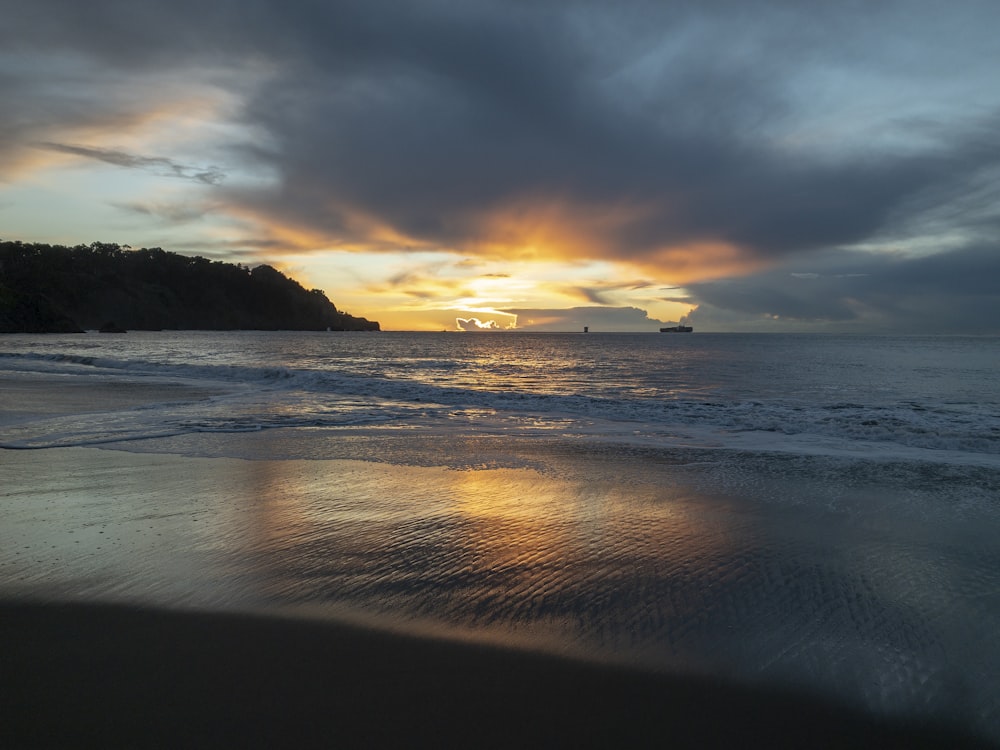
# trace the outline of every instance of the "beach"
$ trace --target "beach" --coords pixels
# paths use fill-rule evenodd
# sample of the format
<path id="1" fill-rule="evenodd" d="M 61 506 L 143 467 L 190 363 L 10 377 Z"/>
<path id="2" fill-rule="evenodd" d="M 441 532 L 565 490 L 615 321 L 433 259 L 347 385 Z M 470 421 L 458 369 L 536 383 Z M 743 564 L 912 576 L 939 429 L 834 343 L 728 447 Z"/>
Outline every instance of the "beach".
<path id="1" fill-rule="evenodd" d="M 273 618 L 88 605 L 4 605 L 0 605 L 0 636 L 4 640 L 2 734 L 4 747 L 516 747 L 876 747 L 912 748 L 988 746 L 969 737 L 916 723 L 887 722 L 799 692 L 768 690 L 570 660 L 534 652 L 415 637 L 303 618 Z"/>
<path id="2" fill-rule="evenodd" d="M 872 714 L 857 703 L 787 682 L 781 687 L 725 667 L 755 635 L 752 616 L 743 616 L 744 630 L 711 622 L 710 596 L 674 613 L 669 639 L 645 633 L 637 609 L 619 601 L 626 624 L 597 611 L 650 561 L 629 560 L 628 569 L 567 581 L 596 560 L 585 556 L 573 566 L 545 558 L 554 548 L 562 558 L 587 541 L 566 539 L 569 529 L 532 506 L 553 503 L 566 478 L 545 478 L 528 469 L 448 469 L 339 460 L 254 460 L 69 448 L 0 453 L 5 477 L 2 559 L 5 709 L 11 746 L 329 746 L 475 745 L 480 746 L 653 746 L 668 740 L 672 746 L 948 747 L 981 742 L 946 717 L 904 710 L 894 717 Z M 435 540 L 427 524 L 411 530 L 393 514 L 393 504 L 415 496 L 463 501 L 464 529 Z M 738 529 L 686 529 L 702 544 L 721 543 Z M 920 698 L 905 681 L 889 685 L 903 704 Z M 744 570 L 705 571 L 717 587 Z M 913 684 L 942 678 L 926 666 Z M 361 514 L 342 499 L 354 495 L 367 509 Z M 446 511 L 431 506 L 421 517 L 443 517 Z M 584 624 L 566 621 L 573 606 Z M 470 552 L 468 536 L 474 528 L 478 548 Z M 773 623 L 796 613 L 773 611 Z M 683 498 L 674 498 L 674 513 L 683 513 Z"/>
<path id="3" fill-rule="evenodd" d="M 996 517 L 998 477 L 992 454 L 763 432 L 706 432 L 700 419 L 675 426 L 633 417 L 642 400 L 622 401 L 623 418 L 609 420 L 610 399 L 550 396 L 505 408 L 493 393 L 417 384 L 405 402 L 399 377 L 346 380 L 340 365 L 334 390 L 314 366 L 264 370 L 258 365 L 178 365 L 123 350 L 176 351 L 179 337 L 113 342 L 115 357 L 73 353 L 8 357 L 0 391 L 0 571 L 4 724 L 11 746 L 275 746 L 362 745 L 589 746 L 989 746 L 1000 738 Z M 719 407 L 691 401 L 691 414 Z"/>

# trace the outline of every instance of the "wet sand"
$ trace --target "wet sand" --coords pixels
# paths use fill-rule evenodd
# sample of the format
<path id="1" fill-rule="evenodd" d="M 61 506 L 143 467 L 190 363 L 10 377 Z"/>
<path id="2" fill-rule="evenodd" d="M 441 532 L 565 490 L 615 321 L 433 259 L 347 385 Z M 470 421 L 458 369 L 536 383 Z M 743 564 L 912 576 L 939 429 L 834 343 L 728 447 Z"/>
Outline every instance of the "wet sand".
<path id="1" fill-rule="evenodd" d="M 739 747 L 974 747 L 974 740 L 933 724 L 897 723 L 809 694 L 619 665 L 562 654 L 543 639 L 497 640 L 442 629 L 422 631 L 406 619 L 336 619 L 336 608 L 299 618 L 271 586 L 281 583 L 305 598 L 300 581 L 316 581 L 309 569 L 309 529 L 348 529 L 346 536 L 322 536 L 316 565 L 329 566 L 329 552 L 359 533 L 359 550 L 372 543 L 360 533 L 416 482 L 421 498 L 459 482 L 465 494 L 452 496 L 487 539 L 491 513 L 509 533 L 546 524 L 522 500 L 546 484 L 519 471 L 468 472 L 347 462 L 208 459 L 79 448 L 38 451 L 0 451 L 4 478 L 0 562 L 0 744 L 5 747 Z M 483 562 L 501 571 L 506 557 L 519 555 L 517 534 L 499 537 Z M 291 578 L 279 563 L 290 549 L 307 556 Z M 351 485 L 364 513 L 336 503 Z M 520 513 L 524 528 L 509 526 Z"/>
<path id="2" fill-rule="evenodd" d="M 826 639 L 795 621 L 837 623 L 835 618 L 777 597 L 753 629 L 749 605 L 726 619 L 724 605 L 757 603 L 757 550 L 809 572 L 812 559 L 837 560 L 842 549 L 882 549 L 881 537 L 856 539 L 852 520 L 803 508 L 751 511 L 680 481 L 699 472 L 662 458 L 579 455 L 576 446 L 521 446 L 464 435 L 421 442 L 419 435 L 298 431 L 296 439 L 276 430 L 249 435 L 198 435 L 133 443 L 130 452 L 92 448 L 0 451 L 0 743 L 0 747 L 370 747 L 403 746 L 521 747 L 973 747 L 976 741 L 935 724 L 897 723 L 812 694 L 688 676 L 680 670 L 643 671 L 634 651 L 627 654 L 631 667 L 603 664 L 557 639 L 573 635 L 564 612 L 591 618 L 589 627 L 624 654 L 639 636 L 725 664 L 749 642 L 786 653 L 789 629 L 802 644 L 835 643 L 849 656 L 852 641 Z M 0 425 L 38 414 L 89 413 L 163 398 L 155 389 L 85 388 L 66 383 L 0 389 Z M 976 695 L 965 706 L 960 679 L 950 714 L 962 725 L 993 698 Z M 922 613 L 892 609 L 871 597 L 873 633 L 902 612 L 920 626 Z M 893 588 L 914 599 L 922 589 L 908 557 Z M 907 685 L 940 678 L 933 665 L 904 675 Z M 323 619 L 294 617 L 294 604 L 321 604 Z M 670 573 L 675 600 L 648 588 Z M 414 617 L 450 619 L 449 627 L 417 627 Z M 611 609 L 623 618 L 618 631 L 599 617 Z M 371 617 L 355 617 L 352 606 L 377 608 Z M 644 621 L 669 633 L 637 632 Z M 198 398 L 179 386 L 168 397 Z M 520 637 L 495 637 L 509 625 Z M 786 530 L 798 546 L 781 548 Z M 635 618 L 623 606 L 645 606 Z"/>
<path id="3" fill-rule="evenodd" d="M 326 622 L 229 614 L 216 614 L 91 605 L 0 603 L 0 740 L 4 747 L 715 747 L 976 747 L 970 739 L 929 727 L 893 725 L 805 695 L 763 690 L 569 660 L 530 652 L 408 636 Z"/>

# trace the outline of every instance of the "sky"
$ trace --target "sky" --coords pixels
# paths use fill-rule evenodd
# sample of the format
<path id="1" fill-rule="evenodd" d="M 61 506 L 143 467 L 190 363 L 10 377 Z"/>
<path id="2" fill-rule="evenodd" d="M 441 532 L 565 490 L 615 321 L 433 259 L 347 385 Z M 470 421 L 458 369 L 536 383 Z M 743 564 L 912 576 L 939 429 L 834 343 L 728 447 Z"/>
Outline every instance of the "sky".
<path id="1" fill-rule="evenodd" d="M 649 331 L 682 321 L 701 331 L 782 331 L 1000 333 L 1000 3 L 990 0 L 807 2 L 803 0 L 675 0 L 671 2 L 280 0 L 0 0 L 0 238 L 66 244 L 114 242 L 255 265 L 268 262 L 311 288 L 321 288 L 340 309 L 381 322 L 383 329 L 434 330 L 487 327 L 534 330 Z"/>

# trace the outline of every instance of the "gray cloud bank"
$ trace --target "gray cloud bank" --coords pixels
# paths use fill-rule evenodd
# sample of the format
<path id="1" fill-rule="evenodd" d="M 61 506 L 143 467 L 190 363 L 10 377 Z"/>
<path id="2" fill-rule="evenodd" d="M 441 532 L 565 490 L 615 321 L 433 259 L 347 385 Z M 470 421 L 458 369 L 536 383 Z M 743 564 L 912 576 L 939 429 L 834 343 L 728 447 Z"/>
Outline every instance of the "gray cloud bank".
<path id="1" fill-rule="evenodd" d="M 592 332 L 656 332 L 660 326 L 666 326 L 668 322 L 650 318 L 645 310 L 632 307 L 582 306 L 565 309 L 514 309 L 502 311 L 517 316 L 518 329 L 530 331 L 552 332 L 582 331 L 585 327 Z"/>
<path id="2" fill-rule="evenodd" d="M 0 176 L 32 142 L 64 143 L 61 131 L 131 122 L 163 91 L 142 81 L 170 81 L 175 88 L 191 77 L 230 89 L 240 100 L 234 119 L 259 137 L 229 144 L 229 163 L 275 176 L 265 187 L 218 185 L 226 167 L 196 170 L 169 156 L 141 157 L 79 145 L 51 147 L 126 167 L 159 168 L 212 185 L 220 201 L 336 243 L 358 239 L 360 216 L 431 247 L 479 253 L 494 214 L 556 203 L 590 240 L 564 255 L 629 261 L 684 278 L 705 322 L 760 316 L 832 322 L 877 318 L 890 328 L 924 314 L 957 327 L 997 320 L 997 292 L 982 280 L 997 278 L 1000 210 L 1000 93 L 990 77 L 1000 62 L 992 31 L 1000 25 L 1000 6 L 987 1 L 807 4 L 784 1 L 694 3 L 330 2 L 326 0 L 170 0 L 1 0 L 0 46 L 7 64 L 0 78 L 0 96 L 19 105 L 0 109 Z M 714 275 L 696 250 L 673 253 L 664 250 L 715 242 L 734 247 L 732 280 L 697 281 Z M 894 245 L 902 255 L 846 252 L 851 245 Z M 934 257 L 911 257 L 906 248 L 917 241 Z"/>
<path id="3" fill-rule="evenodd" d="M 891 253 L 830 252 L 812 259 L 807 271 L 792 272 L 786 267 L 748 277 L 690 285 L 690 293 L 699 306 L 690 316 L 692 324 L 710 329 L 809 330 L 820 324 L 832 331 L 997 334 L 1000 330 L 1000 245 L 993 243 L 966 247 L 949 252 L 915 258 Z"/>

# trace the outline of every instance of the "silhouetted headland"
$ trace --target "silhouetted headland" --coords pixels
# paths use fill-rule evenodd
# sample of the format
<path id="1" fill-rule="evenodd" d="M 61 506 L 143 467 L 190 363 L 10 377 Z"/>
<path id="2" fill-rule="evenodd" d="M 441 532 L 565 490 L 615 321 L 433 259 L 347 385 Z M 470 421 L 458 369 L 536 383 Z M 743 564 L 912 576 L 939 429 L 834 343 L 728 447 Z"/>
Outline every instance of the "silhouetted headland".
<path id="1" fill-rule="evenodd" d="M 379 330 L 379 323 L 342 312 L 318 289 L 308 290 L 269 265 L 251 267 L 168 252 L 158 248 L 133 249 L 115 244 L 97 243 L 72 247 L 0 240 L 0 333 L 80 332 L 111 327 L 116 330 L 318 330 L 351 331 Z"/>

